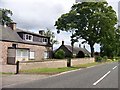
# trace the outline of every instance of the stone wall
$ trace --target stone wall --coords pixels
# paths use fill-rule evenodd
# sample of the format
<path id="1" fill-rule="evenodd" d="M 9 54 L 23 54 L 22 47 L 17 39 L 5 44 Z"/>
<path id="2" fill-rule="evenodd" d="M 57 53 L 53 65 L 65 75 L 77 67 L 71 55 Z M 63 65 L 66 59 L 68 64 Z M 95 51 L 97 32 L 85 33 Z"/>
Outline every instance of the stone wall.
<path id="1" fill-rule="evenodd" d="M 78 59 L 73 59 L 71 63 L 71 65 L 75 65 L 82 64 L 95 62 L 95 59 L 93 58 L 76 58 Z"/>
<path id="2" fill-rule="evenodd" d="M 67 65 L 66 60 L 58 60 L 60 61 L 56 60 L 58 61 L 50 61 L 38 62 L 34 62 L 24 63 L 20 63 L 20 70 L 26 70 L 36 68 L 55 68 L 66 67 Z"/>
<path id="3" fill-rule="evenodd" d="M 12 44 L 18 44 L 18 47 L 21 48 L 28 48 L 31 50 L 29 51 L 34 51 L 35 53 L 35 60 L 40 61 L 42 61 L 44 57 L 44 52 L 48 50 L 48 47 L 35 45 L 25 44 L 19 43 L 9 42 L 5 42 L 1 41 L 0 44 L 2 47 L 3 48 L 0 48 L 1 49 L 0 56 L 0 62 L 3 64 L 7 64 L 7 59 L 8 47 L 12 47 Z"/>
<path id="4" fill-rule="evenodd" d="M 34 62 L 24 63 L 20 63 L 20 70 L 24 70 L 36 68 L 54 68 L 67 67 L 67 59 L 57 60 L 59 59 L 53 59 L 53 61 L 49 61 L 39 62 Z M 94 58 L 80 58 L 78 59 L 73 59 L 72 58 L 71 63 L 72 67 L 74 65 L 84 64 L 87 63 L 91 63 L 95 61 Z"/>
<path id="5" fill-rule="evenodd" d="M 23 62 L 25 63 L 20 63 L 19 66 L 20 70 L 25 70 L 37 68 L 54 68 L 67 67 L 67 59 L 60 60 L 56 59 L 52 59 L 52 61 L 48 61 L 40 62 L 41 61 L 37 62 L 39 61 L 35 62 L 25 62 L 27 63 Z M 72 66 L 75 65 L 83 64 L 87 63 L 91 63 L 95 61 L 94 58 L 80 58 L 82 59 L 78 58 L 80 59 L 72 59 L 71 62 Z M 15 73 L 16 71 L 16 65 L 2 65 L 2 72 L 11 72 Z"/>

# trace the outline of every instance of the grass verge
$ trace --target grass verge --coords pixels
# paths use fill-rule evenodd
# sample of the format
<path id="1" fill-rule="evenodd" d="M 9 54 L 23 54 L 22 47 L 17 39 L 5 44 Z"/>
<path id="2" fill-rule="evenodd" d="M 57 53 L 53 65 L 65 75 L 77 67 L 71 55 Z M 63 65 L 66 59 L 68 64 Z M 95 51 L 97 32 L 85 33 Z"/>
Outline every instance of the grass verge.
<path id="1" fill-rule="evenodd" d="M 100 64 L 102 63 L 95 62 L 94 63 L 82 64 L 70 67 L 56 68 L 41 68 L 33 69 L 25 70 L 21 70 L 20 73 L 31 74 L 46 74 L 50 75 L 59 73 L 67 71 L 74 70 L 82 68 L 85 68 L 96 65 Z"/>
<path id="2" fill-rule="evenodd" d="M 11 75 L 15 73 L 9 72 L 0 72 L 0 75 Z"/>
<path id="3" fill-rule="evenodd" d="M 31 74 L 29 73 L 34 74 L 48 74 L 52 75 L 50 74 L 55 74 L 67 71 L 78 69 L 78 67 L 64 67 L 62 68 L 39 68 L 35 69 L 23 70 L 19 72 L 22 73 L 28 73 Z"/>

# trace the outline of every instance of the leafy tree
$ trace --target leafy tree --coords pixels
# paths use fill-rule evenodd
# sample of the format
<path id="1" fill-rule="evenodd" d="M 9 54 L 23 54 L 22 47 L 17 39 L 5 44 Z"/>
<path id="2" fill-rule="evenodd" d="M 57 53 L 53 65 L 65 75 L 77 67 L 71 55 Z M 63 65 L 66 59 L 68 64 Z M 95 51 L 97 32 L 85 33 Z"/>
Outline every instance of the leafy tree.
<path id="1" fill-rule="evenodd" d="M 120 47 L 119 49 L 120 45 L 120 30 L 118 29 L 115 30 L 115 31 L 110 34 L 109 35 L 109 36 L 105 38 L 105 36 L 103 40 L 102 39 L 101 48 L 101 55 L 103 56 L 107 55 L 106 56 L 113 58 L 114 56 L 118 56 L 120 52 Z"/>
<path id="2" fill-rule="evenodd" d="M 55 53 L 55 58 L 60 59 L 64 59 L 65 57 L 65 52 L 61 49 L 59 50 Z"/>
<path id="3" fill-rule="evenodd" d="M 113 32 L 115 29 L 115 27 L 114 27 L 117 22 L 117 18 L 116 13 L 112 8 L 110 5 L 109 7 L 107 2 L 83 2 L 76 4 L 72 6 L 71 11 L 70 9 L 69 13 L 64 14 L 56 21 L 55 25 L 59 32 L 60 30 L 64 31 L 68 31 L 67 32 L 72 29 L 75 29 L 75 33 L 74 33 L 73 37 L 76 37 L 76 39 L 85 39 L 86 41 L 82 43 L 88 43 L 90 45 L 91 51 L 91 55 L 93 58 L 94 48 L 94 44 L 97 43 L 98 43 L 103 40 L 103 37 L 108 37 L 109 35 L 109 33 Z"/>
<path id="4" fill-rule="evenodd" d="M 1 15 L 0 19 L 0 23 L 1 25 L 5 25 L 13 21 L 9 16 L 9 15 L 12 16 L 13 14 L 11 10 L 5 9 L 0 8 L 0 17 Z"/>
<path id="5" fill-rule="evenodd" d="M 50 42 L 52 45 L 52 49 L 53 51 L 53 46 L 54 44 L 58 44 L 58 42 L 59 41 L 55 40 L 55 36 L 54 32 L 53 32 L 49 29 L 48 28 L 44 35 L 48 37 L 50 37 Z"/>

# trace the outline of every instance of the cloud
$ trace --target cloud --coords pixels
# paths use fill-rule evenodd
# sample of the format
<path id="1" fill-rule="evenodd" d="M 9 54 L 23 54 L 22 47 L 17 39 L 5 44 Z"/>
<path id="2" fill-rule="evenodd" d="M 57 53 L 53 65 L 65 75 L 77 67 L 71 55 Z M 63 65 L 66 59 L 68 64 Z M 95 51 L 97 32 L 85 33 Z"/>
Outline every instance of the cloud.
<path id="1" fill-rule="evenodd" d="M 71 0 L 71 2 L 67 2 L 70 0 L 63 1 L 65 0 L 48 0 L 50 1 L 46 0 L 29 0 L 29 2 L 25 0 L 3 0 L 1 1 L 2 7 L 4 7 L 9 9 L 14 12 L 13 13 L 12 19 L 16 22 L 18 23 L 18 27 L 20 27 L 26 29 L 33 29 L 31 30 L 42 28 L 47 28 L 45 27 L 53 29 L 54 27 L 55 22 L 60 15 L 69 11 L 71 7 L 74 2 L 74 0 Z"/>
<path id="2" fill-rule="evenodd" d="M 64 40 L 66 45 L 70 44 L 69 45 L 71 44 L 70 40 L 70 36 L 71 34 L 66 32 L 62 32 L 59 34 L 56 33 L 57 30 L 55 29 L 54 25 L 56 20 L 63 14 L 69 12 L 69 11 L 71 7 L 75 2 L 75 0 L 0 0 L 0 7 L 10 9 L 13 13 L 12 19 L 17 23 L 17 27 L 24 29 L 31 30 L 35 32 L 38 32 L 39 29 L 44 29 L 48 28 L 52 30 L 54 33 L 55 31 L 56 38 L 60 43 L 59 45 L 55 45 L 57 46 L 61 45 L 61 41 Z M 111 3 L 110 5 L 113 5 L 114 9 L 117 10 L 116 4 Z M 98 50 L 99 52 L 99 47 L 98 45 L 96 46 L 95 44 L 95 50 Z M 86 45 L 86 47 L 89 51 L 90 50 L 89 45 Z M 79 43 L 80 45 L 81 39 L 80 42 L 75 44 L 75 46 L 78 46 Z"/>

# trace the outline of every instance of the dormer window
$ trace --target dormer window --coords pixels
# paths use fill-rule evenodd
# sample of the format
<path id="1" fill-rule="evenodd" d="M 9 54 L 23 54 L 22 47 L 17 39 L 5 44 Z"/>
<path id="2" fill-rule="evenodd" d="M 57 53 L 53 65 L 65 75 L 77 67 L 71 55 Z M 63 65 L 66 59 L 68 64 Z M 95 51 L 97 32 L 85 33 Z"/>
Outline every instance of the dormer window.
<path id="1" fill-rule="evenodd" d="M 28 34 L 25 34 L 25 40 L 28 41 L 33 41 L 33 36 Z"/>
<path id="2" fill-rule="evenodd" d="M 47 38 L 43 38 L 43 42 L 46 43 L 48 42 L 48 39 Z"/>
<path id="3" fill-rule="evenodd" d="M 43 43 L 47 43 L 48 41 L 48 39 L 46 38 L 41 38 L 40 37 L 39 42 Z"/>

